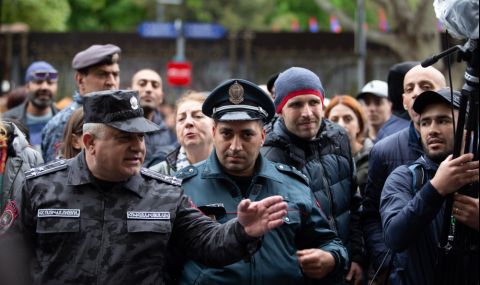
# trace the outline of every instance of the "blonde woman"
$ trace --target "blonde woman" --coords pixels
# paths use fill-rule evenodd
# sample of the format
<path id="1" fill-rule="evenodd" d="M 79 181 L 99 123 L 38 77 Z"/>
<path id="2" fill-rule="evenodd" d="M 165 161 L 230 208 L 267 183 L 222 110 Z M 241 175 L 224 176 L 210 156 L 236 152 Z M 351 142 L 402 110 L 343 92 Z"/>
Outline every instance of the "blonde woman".
<path id="1" fill-rule="evenodd" d="M 167 155 L 165 161 L 159 163 L 149 168 L 168 175 L 173 175 L 179 170 L 191 164 L 197 163 L 206 159 L 213 149 L 213 140 L 212 136 L 213 120 L 206 116 L 202 112 L 202 105 L 206 98 L 205 93 L 190 92 L 179 99 L 176 103 L 176 112 L 175 116 L 176 126 L 176 133 L 178 141 L 180 145 Z"/>

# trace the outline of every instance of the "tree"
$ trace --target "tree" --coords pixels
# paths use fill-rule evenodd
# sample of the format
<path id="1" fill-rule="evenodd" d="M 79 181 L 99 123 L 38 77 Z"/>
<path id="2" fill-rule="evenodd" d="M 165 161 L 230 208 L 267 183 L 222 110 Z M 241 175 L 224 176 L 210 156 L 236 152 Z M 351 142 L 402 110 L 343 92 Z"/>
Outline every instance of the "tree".
<path id="1" fill-rule="evenodd" d="M 370 0 L 367 7 L 374 11 L 379 8 L 383 8 L 389 21 L 390 28 L 389 32 L 381 32 L 377 30 L 369 29 L 366 34 L 368 41 L 388 47 L 399 57 L 401 61 L 412 60 L 421 60 L 435 53 L 440 51 L 440 35 L 437 29 L 437 22 L 431 0 Z M 355 20 L 352 15 L 345 12 L 338 6 L 334 5 L 331 0 L 315 0 L 318 6 L 325 11 L 338 17 L 344 28 L 351 31 L 355 30 Z"/>
<path id="2" fill-rule="evenodd" d="M 71 12 L 68 0 L 44 0 L 40 1 L 36 0 L 18 0 L 14 1 L 1 1 L 1 23 L 8 23 L 23 22 L 27 24 L 32 31 L 53 31 L 58 32 L 67 30 L 66 22 Z"/>

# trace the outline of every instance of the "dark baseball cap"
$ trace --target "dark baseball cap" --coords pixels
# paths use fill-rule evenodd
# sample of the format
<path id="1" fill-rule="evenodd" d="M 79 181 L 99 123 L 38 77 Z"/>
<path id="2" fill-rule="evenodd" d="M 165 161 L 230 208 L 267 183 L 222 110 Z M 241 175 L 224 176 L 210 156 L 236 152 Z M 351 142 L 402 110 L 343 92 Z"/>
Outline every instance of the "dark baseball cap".
<path id="1" fill-rule="evenodd" d="M 84 123 L 102 123 L 125 132 L 134 133 L 144 133 L 156 131 L 160 129 L 158 125 L 144 118 L 143 110 L 139 104 L 139 96 L 138 91 L 128 90 L 108 90 L 102 91 L 88 93 L 84 98 Z"/>
<path id="2" fill-rule="evenodd" d="M 419 114 L 421 114 L 425 108 L 427 106 L 431 104 L 437 103 L 441 103 L 452 104 L 455 109 L 458 109 L 460 106 L 460 97 L 461 95 L 459 91 L 453 90 L 453 102 L 450 88 L 443 88 L 436 91 L 429 90 L 422 93 L 418 95 L 414 102 L 413 106 L 413 110 Z"/>
<path id="3" fill-rule="evenodd" d="M 119 54 L 121 53 L 121 49 L 119 47 L 112 44 L 107 44 L 103 45 L 93 45 L 86 49 L 77 53 L 74 57 L 72 61 L 72 65 L 73 69 L 78 70 L 99 64 L 103 62 L 117 62 L 119 58 Z"/>
<path id="4" fill-rule="evenodd" d="M 220 85 L 209 94 L 202 106 L 202 112 L 207 116 L 217 121 L 244 121 L 261 120 L 267 123 L 273 118 L 275 112 L 273 103 L 271 97 L 264 92 L 260 87 L 246 80 L 240 79 L 230 79 Z"/>

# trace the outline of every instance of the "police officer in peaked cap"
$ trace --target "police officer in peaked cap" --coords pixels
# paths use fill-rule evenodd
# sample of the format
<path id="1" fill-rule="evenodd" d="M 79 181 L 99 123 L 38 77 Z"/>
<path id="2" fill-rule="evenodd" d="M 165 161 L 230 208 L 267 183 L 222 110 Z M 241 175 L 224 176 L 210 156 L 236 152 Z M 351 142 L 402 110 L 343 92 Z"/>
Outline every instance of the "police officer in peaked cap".
<path id="1" fill-rule="evenodd" d="M 31 260 L 24 262 L 25 275 L 29 275 L 33 284 L 164 284 L 167 247 L 177 247 L 183 254 L 210 266 L 219 266 L 235 262 L 254 253 L 260 245 L 260 237 L 270 230 L 282 224 L 287 206 L 280 195 L 259 201 L 244 200 L 235 211 L 239 213 L 238 218 L 227 224 L 220 225 L 201 213 L 183 193 L 178 179 L 153 172 L 141 167 L 145 155 L 144 133 L 157 130 L 157 126 L 143 117 L 143 111 L 139 104 L 138 92 L 129 90 L 92 92 L 84 97 L 85 121 L 82 139 L 85 147 L 80 154 L 70 160 L 58 160 L 26 172 L 26 182 L 18 199 L 23 208 L 10 233 L 18 237 L 12 240 L 24 240 L 24 246 Z"/>
<path id="2" fill-rule="evenodd" d="M 321 214 L 312 197 L 304 176 L 294 168 L 280 163 L 274 164 L 263 157 L 259 151 L 265 139 L 264 124 L 270 122 L 276 112 L 271 98 L 255 84 L 242 79 L 231 79 L 221 84 L 210 93 L 202 107 L 202 112 L 214 120 L 213 134 L 214 150 L 206 160 L 178 171 L 177 176 L 183 179 L 182 186 L 197 207 L 207 215 L 225 224 L 236 218 L 238 205 L 243 199 L 258 200 L 275 195 L 281 195 L 288 203 L 289 211 L 284 220 L 284 225 L 264 236 L 262 248 L 249 260 L 242 261 L 226 266 L 221 269 L 203 265 L 192 259 L 186 261 L 180 280 L 180 284 L 255 284 L 306 284 L 311 278 L 340 278 L 346 269 L 347 259 L 347 251 Z M 315 268 L 307 266 L 301 267 L 298 261 L 300 256 L 310 256 L 322 261 L 325 266 Z"/>

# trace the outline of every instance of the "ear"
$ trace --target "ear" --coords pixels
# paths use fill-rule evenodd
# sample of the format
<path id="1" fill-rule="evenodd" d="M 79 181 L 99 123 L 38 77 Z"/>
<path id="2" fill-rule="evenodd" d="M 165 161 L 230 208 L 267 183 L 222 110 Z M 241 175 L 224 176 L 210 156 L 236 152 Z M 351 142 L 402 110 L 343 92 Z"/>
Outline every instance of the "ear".
<path id="1" fill-rule="evenodd" d="M 405 97 L 406 97 L 405 93 L 402 93 L 402 100 L 403 106 L 405 110 L 408 110 L 407 102 L 405 101 Z"/>
<path id="2" fill-rule="evenodd" d="M 262 128 L 262 132 L 261 137 L 262 141 L 261 145 L 263 146 L 264 143 L 266 138 L 266 132 L 265 128 Z"/>
<path id="3" fill-rule="evenodd" d="M 84 84 L 85 76 L 82 74 L 78 72 L 76 72 L 75 75 L 75 81 L 77 85 L 80 92 L 82 93 L 83 86 Z"/>
<path id="4" fill-rule="evenodd" d="M 82 136 L 82 141 L 85 148 L 85 152 L 90 154 L 94 154 L 95 150 L 95 138 L 92 134 L 88 133 L 84 133 Z"/>

